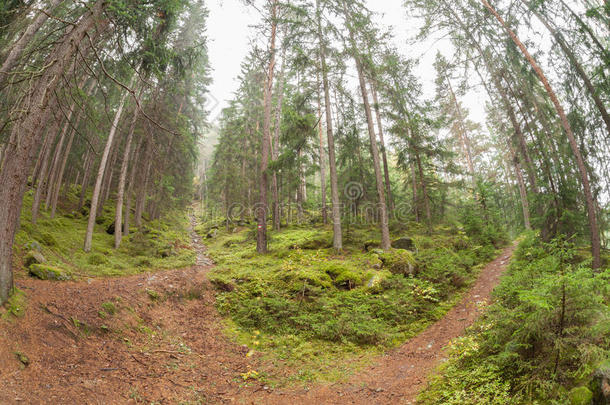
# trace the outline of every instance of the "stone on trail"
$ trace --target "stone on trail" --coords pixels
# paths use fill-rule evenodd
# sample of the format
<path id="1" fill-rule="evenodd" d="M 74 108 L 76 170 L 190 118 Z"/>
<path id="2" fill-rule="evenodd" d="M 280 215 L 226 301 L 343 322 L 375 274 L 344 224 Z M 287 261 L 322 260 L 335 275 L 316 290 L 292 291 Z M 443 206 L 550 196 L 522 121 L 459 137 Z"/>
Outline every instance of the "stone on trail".
<path id="1" fill-rule="evenodd" d="M 42 280 L 48 280 L 63 281 L 68 280 L 71 278 L 59 269 L 49 266 L 42 264 L 32 264 L 29 269 L 29 274 L 32 276 Z"/>

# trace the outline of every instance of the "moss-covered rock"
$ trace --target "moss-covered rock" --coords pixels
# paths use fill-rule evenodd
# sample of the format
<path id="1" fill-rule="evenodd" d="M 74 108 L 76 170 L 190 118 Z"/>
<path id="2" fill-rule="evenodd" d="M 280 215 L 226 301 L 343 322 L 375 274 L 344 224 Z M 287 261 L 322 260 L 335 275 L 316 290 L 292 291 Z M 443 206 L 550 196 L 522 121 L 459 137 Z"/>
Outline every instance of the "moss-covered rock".
<path id="1" fill-rule="evenodd" d="M 25 267 L 29 268 L 33 265 L 40 264 L 44 264 L 48 261 L 45 258 L 39 251 L 35 250 L 30 250 L 26 255 L 24 259 L 24 263 Z"/>
<path id="2" fill-rule="evenodd" d="M 569 399 L 571 405 L 591 405 L 593 401 L 593 394 L 586 386 L 577 387 L 572 389 L 569 393 Z"/>
<path id="3" fill-rule="evenodd" d="M 29 267 L 29 271 L 30 275 L 43 280 L 50 280 L 63 281 L 71 278 L 61 270 L 57 268 L 50 266 L 42 264 L 34 264 Z"/>
<path id="4" fill-rule="evenodd" d="M 393 249 L 389 251 L 382 253 L 379 257 L 385 268 L 394 274 L 412 275 L 415 271 L 415 266 L 416 262 L 411 252 L 403 249 Z"/>
<path id="5" fill-rule="evenodd" d="M 392 242 L 392 247 L 393 247 L 397 249 L 402 249 L 406 250 L 413 251 L 415 247 L 414 243 L 412 239 L 407 237 L 402 237 Z"/>
<path id="6" fill-rule="evenodd" d="M 379 248 L 381 244 L 379 240 L 368 240 L 364 242 L 364 246 L 363 247 L 364 251 L 368 252 L 374 249 L 375 249 Z"/>

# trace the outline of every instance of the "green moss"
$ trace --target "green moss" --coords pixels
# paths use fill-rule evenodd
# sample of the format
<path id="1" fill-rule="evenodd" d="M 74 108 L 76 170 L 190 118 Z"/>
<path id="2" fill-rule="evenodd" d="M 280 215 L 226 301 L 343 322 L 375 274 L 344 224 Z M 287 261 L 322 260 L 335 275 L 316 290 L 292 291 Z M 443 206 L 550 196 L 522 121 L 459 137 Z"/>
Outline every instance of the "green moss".
<path id="1" fill-rule="evenodd" d="M 570 405 L 588 405 L 592 404 L 593 400 L 593 394 L 586 386 L 580 386 L 582 387 L 577 387 L 570 390 L 569 395 Z"/>
<path id="2" fill-rule="evenodd" d="M 65 269 L 65 273 L 80 277 L 109 277 L 130 275 L 153 270 L 179 268 L 194 265 L 197 255 L 190 247 L 190 238 L 188 230 L 188 219 L 185 213 L 176 211 L 168 213 L 163 219 L 146 223 L 146 228 L 141 232 L 133 232 L 124 238 L 120 248 L 114 250 L 114 236 L 107 233 L 104 224 L 113 222 L 114 214 L 114 201 L 109 201 L 102 215 L 105 223 L 95 226 L 91 252 L 86 254 L 82 248 L 87 226 L 87 216 L 73 215 L 71 211 L 65 213 L 60 211 L 55 219 L 50 219 L 47 212 L 42 211 L 36 227 L 31 224 L 30 209 L 32 198 L 31 193 L 26 193 L 19 231 L 16 236 L 15 245 L 15 253 L 37 251 L 45 258 L 46 262 L 37 264 L 46 264 L 55 268 Z M 75 207 L 78 202 L 78 196 L 71 192 L 63 205 Z"/>
<path id="3" fill-rule="evenodd" d="M 210 279 L 216 289 L 218 310 L 226 317 L 233 335 L 250 347 L 263 351 L 272 359 L 279 358 L 298 369 L 298 373 L 280 378 L 282 382 L 290 381 L 335 380 L 350 372 L 365 359 L 380 351 L 400 344 L 446 313 L 456 301 L 461 290 L 446 280 L 443 265 L 454 259 L 458 252 L 448 240 L 452 236 L 441 233 L 430 235 L 412 235 L 416 245 L 418 236 L 428 239 L 430 249 L 418 249 L 425 259 L 422 275 L 414 275 L 415 257 L 411 252 L 397 249 L 387 252 L 363 251 L 364 243 L 377 236 L 377 228 L 363 226 L 351 227 L 344 241 L 344 252 L 336 255 L 331 248 L 304 249 L 310 241 L 331 240 L 328 227 L 285 228 L 280 232 L 270 231 L 269 254 L 260 256 L 256 252 L 251 230 L 243 229 L 230 233 L 221 228 L 215 238 L 207 241 L 210 254 L 218 265 L 211 270 Z M 473 245 L 459 252 L 465 258 L 457 265 L 468 283 L 477 275 L 472 268 L 482 260 L 474 254 Z"/>
<path id="4" fill-rule="evenodd" d="M 6 303 L 5 302 L 4 307 L 5 311 L 1 318 L 8 319 L 14 317 L 19 318 L 24 316 L 27 306 L 27 298 L 24 292 L 17 288 L 13 288 L 13 292 Z"/>
<path id="5" fill-rule="evenodd" d="M 416 264 L 413 254 L 409 251 L 402 249 L 393 249 L 388 252 L 385 252 L 379 255 L 380 260 L 383 262 L 383 266 L 394 274 L 410 275 L 414 273 Z"/>
<path id="6" fill-rule="evenodd" d="M 29 271 L 31 275 L 42 280 L 49 280 L 62 281 L 69 280 L 70 276 L 66 274 L 60 269 L 50 266 L 42 264 L 34 264 L 29 267 Z"/>

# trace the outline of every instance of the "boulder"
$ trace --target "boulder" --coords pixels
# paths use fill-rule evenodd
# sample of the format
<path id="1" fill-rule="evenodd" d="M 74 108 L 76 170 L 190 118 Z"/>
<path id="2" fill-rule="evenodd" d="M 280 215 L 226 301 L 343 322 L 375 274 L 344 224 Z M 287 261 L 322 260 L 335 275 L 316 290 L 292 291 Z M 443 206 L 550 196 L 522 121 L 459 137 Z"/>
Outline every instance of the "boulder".
<path id="1" fill-rule="evenodd" d="M 392 247 L 398 249 L 402 249 L 406 250 L 413 251 L 415 247 L 414 243 L 412 239 L 407 237 L 402 237 L 392 242 Z"/>
<path id="2" fill-rule="evenodd" d="M 380 246 L 380 241 L 376 240 L 366 240 L 368 241 L 364 242 L 364 251 L 368 252 L 372 250 L 372 249 L 379 248 Z"/>
<path id="3" fill-rule="evenodd" d="M 24 264 L 26 268 L 29 268 L 33 265 L 39 264 L 43 264 L 47 262 L 45 258 L 40 251 L 36 250 L 30 250 L 27 254 L 24 259 Z"/>
<path id="4" fill-rule="evenodd" d="M 25 245 L 25 248 L 29 251 L 34 251 L 41 252 L 42 247 L 40 243 L 34 240 L 32 240 Z"/>
<path id="5" fill-rule="evenodd" d="M 71 278 L 59 269 L 49 266 L 42 264 L 34 264 L 29 268 L 29 272 L 31 276 L 38 278 L 42 280 L 54 280 L 59 281 L 68 280 Z"/>
<path id="6" fill-rule="evenodd" d="M 415 267 L 416 263 L 412 253 L 410 251 L 402 249 L 393 249 L 378 256 L 383 263 L 383 267 L 390 271 L 392 274 L 413 275 L 415 272 Z"/>

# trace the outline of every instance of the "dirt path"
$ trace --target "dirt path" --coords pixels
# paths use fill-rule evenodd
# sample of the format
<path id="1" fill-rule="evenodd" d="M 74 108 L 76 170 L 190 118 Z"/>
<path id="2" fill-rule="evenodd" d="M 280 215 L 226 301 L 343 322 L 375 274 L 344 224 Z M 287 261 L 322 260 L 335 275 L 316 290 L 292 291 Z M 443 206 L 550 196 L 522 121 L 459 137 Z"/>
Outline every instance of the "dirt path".
<path id="1" fill-rule="evenodd" d="M 247 357 L 248 348 L 238 346 L 223 336 L 221 319 L 214 308 L 214 292 L 205 275 L 211 266 L 199 236 L 192 231 L 193 247 L 197 252 L 197 265 L 187 269 L 151 273 L 117 279 L 104 279 L 81 282 L 51 282 L 29 279 L 18 280 L 16 285 L 28 295 L 28 309 L 24 318 L 14 321 L 0 321 L 0 404 L 127 404 L 132 403 L 183 404 L 390 404 L 409 403 L 423 386 L 426 376 L 442 357 L 442 348 L 475 320 L 506 265 L 513 248 L 506 249 L 500 257 L 486 267 L 471 290 L 447 316 L 401 347 L 380 358 L 378 363 L 351 378 L 349 383 L 320 386 L 310 390 L 271 390 L 261 386 L 243 387 L 240 375 L 251 369 L 273 369 L 256 356 Z M 26 367 L 18 360 L 16 352 L 25 354 L 30 362 Z M 112 303 L 117 313 L 108 314 L 108 303 Z"/>

